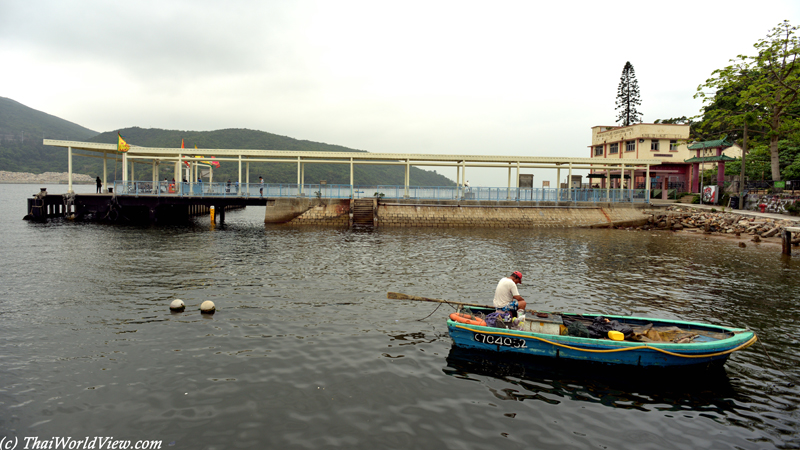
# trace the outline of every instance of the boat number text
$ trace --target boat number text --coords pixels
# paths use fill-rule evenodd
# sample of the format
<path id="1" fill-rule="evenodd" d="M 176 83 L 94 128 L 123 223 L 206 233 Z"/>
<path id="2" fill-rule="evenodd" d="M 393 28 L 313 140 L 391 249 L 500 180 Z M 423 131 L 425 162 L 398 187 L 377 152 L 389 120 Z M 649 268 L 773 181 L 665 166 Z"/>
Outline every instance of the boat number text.
<path id="1" fill-rule="evenodd" d="M 525 348 L 526 344 L 523 339 L 513 338 L 505 336 L 499 336 L 482 334 L 476 333 L 474 336 L 474 340 L 481 343 L 493 345 L 497 345 L 516 348 Z"/>

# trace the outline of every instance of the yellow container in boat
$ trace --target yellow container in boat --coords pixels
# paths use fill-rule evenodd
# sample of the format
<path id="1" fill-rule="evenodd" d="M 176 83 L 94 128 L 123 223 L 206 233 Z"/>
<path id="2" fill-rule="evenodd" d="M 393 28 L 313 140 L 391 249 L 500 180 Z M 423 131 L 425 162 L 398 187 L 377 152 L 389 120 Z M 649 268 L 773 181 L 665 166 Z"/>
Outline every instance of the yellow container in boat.
<path id="1" fill-rule="evenodd" d="M 624 334 L 620 332 L 612 330 L 608 332 L 608 336 L 611 340 L 620 341 L 624 340 Z"/>

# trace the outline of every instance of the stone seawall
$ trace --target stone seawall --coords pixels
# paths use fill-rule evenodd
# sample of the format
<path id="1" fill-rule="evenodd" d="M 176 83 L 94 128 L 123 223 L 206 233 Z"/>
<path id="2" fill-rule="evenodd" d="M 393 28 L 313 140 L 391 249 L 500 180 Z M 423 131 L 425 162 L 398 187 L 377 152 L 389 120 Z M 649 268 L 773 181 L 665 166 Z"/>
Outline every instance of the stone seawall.
<path id="1" fill-rule="evenodd" d="M 378 227 L 486 227 L 509 228 L 638 226 L 644 224 L 650 216 L 643 211 L 650 205 L 641 204 L 579 203 L 570 204 L 543 202 L 527 204 L 514 202 L 504 202 L 410 201 L 395 201 L 379 201 L 376 213 L 376 223 Z M 310 198 L 312 199 L 278 199 L 268 205 L 265 219 L 266 223 L 286 223 L 300 225 L 349 226 L 350 220 L 351 204 L 349 199 L 331 200 Z"/>
<path id="2" fill-rule="evenodd" d="M 266 206 L 265 223 L 287 223 L 299 225 L 316 225 L 325 226 L 348 227 L 350 218 L 350 199 L 345 199 L 292 198 L 294 199 L 282 199 L 270 200 Z"/>
<path id="3" fill-rule="evenodd" d="M 593 227 L 643 223 L 648 219 L 642 212 L 644 205 L 609 205 L 581 204 L 567 205 L 541 202 L 537 205 L 527 205 L 511 202 L 488 204 L 465 204 L 465 202 L 448 204 L 404 204 L 385 202 L 378 205 L 378 227 L 444 227 L 509 228 L 564 227 Z"/>

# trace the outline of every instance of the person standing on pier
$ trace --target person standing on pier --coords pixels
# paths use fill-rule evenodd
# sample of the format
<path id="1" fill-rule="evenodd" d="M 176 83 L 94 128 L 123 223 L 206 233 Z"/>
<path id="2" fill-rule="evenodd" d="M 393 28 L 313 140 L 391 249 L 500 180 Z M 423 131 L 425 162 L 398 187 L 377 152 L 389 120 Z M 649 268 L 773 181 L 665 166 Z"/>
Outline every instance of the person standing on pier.
<path id="1" fill-rule="evenodd" d="M 523 314 L 527 304 L 523 298 L 519 295 L 517 285 L 521 283 L 522 275 L 520 271 L 515 271 L 508 277 L 502 278 L 497 285 L 493 303 L 495 307 L 498 311 L 518 311 Z"/>
<path id="2" fill-rule="evenodd" d="M 101 193 L 102 183 L 101 177 L 97 176 L 96 181 L 96 187 L 97 185 L 96 193 Z"/>
<path id="3" fill-rule="evenodd" d="M 260 191 L 260 197 L 263 197 L 263 195 L 264 181 L 262 177 L 260 175 L 259 179 L 260 185 L 259 193 Z"/>

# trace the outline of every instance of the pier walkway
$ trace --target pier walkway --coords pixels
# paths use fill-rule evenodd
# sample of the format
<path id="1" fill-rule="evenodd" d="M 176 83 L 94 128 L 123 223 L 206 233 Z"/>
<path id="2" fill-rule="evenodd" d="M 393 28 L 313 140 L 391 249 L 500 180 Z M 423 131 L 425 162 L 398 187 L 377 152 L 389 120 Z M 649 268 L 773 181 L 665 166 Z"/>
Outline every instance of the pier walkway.
<path id="1" fill-rule="evenodd" d="M 142 188 L 141 184 L 129 185 L 133 180 L 134 163 L 152 169 L 151 189 L 162 182 L 158 167 L 167 164 L 173 180 L 188 180 L 188 189 L 176 189 L 172 194 L 228 195 L 227 182 L 222 193 L 216 184 L 196 192 L 199 165 L 210 161 L 236 163 L 238 167 L 238 177 L 235 183 L 244 188 L 244 195 L 252 195 L 254 183 L 250 183 L 250 163 L 292 163 L 297 165 L 297 179 L 294 187 L 284 191 L 279 187 L 278 196 L 309 197 L 323 190 L 305 183 L 305 165 L 310 164 L 344 164 L 350 167 L 350 183 L 338 186 L 334 189 L 326 187 L 323 194 L 342 195 L 347 191 L 347 198 L 355 199 L 364 194 L 370 196 L 377 192 L 393 198 L 466 198 L 471 194 L 477 199 L 497 199 L 524 198 L 522 189 L 530 189 L 530 199 L 538 198 L 545 202 L 574 198 L 577 186 L 559 185 L 554 188 L 533 189 L 531 177 L 528 185 L 521 185 L 521 169 L 550 169 L 555 171 L 557 180 L 562 180 L 562 174 L 572 181 L 573 170 L 606 170 L 620 173 L 619 177 L 632 177 L 636 170 L 644 170 L 646 175 L 644 187 L 650 185 L 650 167 L 661 164 L 659 159 L 614 159 L 487 155 L 459 155 L 388 153 L 231 149 L 193 149 L 140 147 L 132 145 L 124 152 L 119 152 L 116 144 L 108 144 L 44 139 L 42 144 L 67 149 L 70 193 L 72 190 L 72 159 L 79 156 L 103 159 L 103 180 L 108 181 L 107 162 L 121 162 L 122 174 L 118 193 L 122 195 L 137 194 Z M 385 191 L 361 192 L 354 176 L 355 165 L 395 165 L 405 168 L 404 184 Z M 442 167 L 454 169 L 456 186 L 441 188 L 418 188 L 416 193 L 410 183 L 410 170 L 411 166 L 422 167 Z M 507 185 L 499 188 L 468 188 L 465 184 L 467 168 L 495 168 L 507 171 Z M 611 190 L 610 183 L 606 189 L 593 189 L 591 194 L 585 194 L 587 199 L 601 198 L 611 202 L 620 201 L 627 202 L 640 197 L 646 203 L 649 199 L 649 191 L 642 190 L 642 194 L 626 193 L 622 184 Z M 117 190 L 107 184 L 103 188 Z"/>
<path id="2" fill-rule="evenodd" d="M 662 163 L 656 159 L 612 159 L 485 155 L 444 155 L 272 150 L 157 148 L 133 146 L 119 152 L 116 144 L 54 140 L 44 139 L 43 145 L 65 148 L 67 154 L 69 181 L 68 194 L 59 197 L 42 193 L 29 200 L 29 217 L 34 220 L 45 220 L 50 217 L 88 217 L 100 220 L 148 220 L 152 222 L 182 218 L 203 213 L 213 206 L 222 221 L 226 209 L 253 205 L 280 206 L 268 211 L 275 220 L 290 220 L 301 212 L 299 205 L 312 200 L 317 204 L 336 204 L 336 211 L 350 209 L 358 199 L 417 201 L 469 202 L 475 207 L 490 207 L 502 202 L 505 207 L 535 207 L 562 208 L 574 207 L 578 204 L 614 204 L 648 204 L 650 190 L 625 188 L 621 182 L 616 188 L 592 189 L 563 184 L 553 187 L 533 188 L 533 175 L 520 174 L 523 169 L 553 169 L 559 181 L 564 174 L 571 182 L 574 170 L 604 170 L 618 172 L 620 179 L 631 177 L 637 169 L 646 173 L 645 187 L 650 185 L 650 167 Z M 76 195 L 72 189 L 73 157 L 99 158 L 103 160 L 102 194 Z M 405 172 L 404 183 L 400 185 L 361 185 L 356 183 L 354 168 L 358 164 L 402 166 Z M 250 163 L 292 163 L 297 165 L 297 183 L 250 183 Z M 442 167 L 454 169 L 455 186 L 425 187 L 409 185 L 411 166 L 424 167 Z M 305 183 L 306 164 L 344 164 L 350 166 L 349 184 Z M 507 172 L 507 185 L 500 187 L 469 187 L 465 181 L 467 168 L 499 168 Z M 213 182 L 213 168 L 203 165 L 218 162 L 238 164 L 237 181 Z M 108 161 L 121 165 L 121 179 L 108 183 Z M 209 171 L 208 182 L 198 176 L 205 170 Z M 143 181 L 141 166 L 149 179 Z M 139 180 L 134 176 L 134 166 L 138 166 L 137 172 Z M 164 178 L 164 166 L 169 174 Z"/>
<path id="3" fill-rule="evenodd" d="M 200 182 L 193 183 L 153 182 L 126 182 L 116 181 L 110 191 L 119 196 L 132 196 L 151 195 L 161 197 L 228 198 L 287 198 L 356 199 L 364 198 L 393 199 L 494 201 L 540 202 L 591 202 L 614 203 L 619 202 L 648 203 L 648 191 L 641 189 L 575 189 L 500 187 L 414 186 L 386 185 L 353 186 L 349 185 L 267 183 L 263 184 L 216 183 Z"/>

